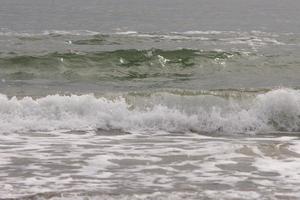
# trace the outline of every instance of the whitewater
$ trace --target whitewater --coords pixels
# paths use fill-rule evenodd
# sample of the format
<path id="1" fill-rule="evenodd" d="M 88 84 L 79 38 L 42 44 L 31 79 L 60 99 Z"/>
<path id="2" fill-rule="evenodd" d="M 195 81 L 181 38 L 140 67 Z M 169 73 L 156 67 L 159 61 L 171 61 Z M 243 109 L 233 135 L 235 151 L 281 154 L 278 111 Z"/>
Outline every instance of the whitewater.
<path id="1" fill-rule="evenodd" d="M 180 199 L 184 198 L 193 199 L 280 199 L 284 198 L 295 199 L 299 198 L 299 151 L 300 147 L 299 136 L 300 90 L 279 88 L 274 90 L 257 92 L 235 91 L 203 91 L 199 93 L 178 91 L 142 93 L 107 94 L 103 96 L 90 94 L 80 95 L 50 95 L 43 97 L 11 97 L 1 94 L 0 101 L 1 165 L 0 195 L 2 199 Z"/>
<path id="2" fill-rule="evenodd" d="M 9 98 L 2 94 L 0 98 L 1 105 L 0 109 L 1 133 L 62 130 L 85 131 L 110 130 L 117 130 L 125 132 L 146 131 L 154 132 L 159 131 L 182 133 L 190 132 L 205 133 L 253 134 L 258 133 L 286 132 L 295 133 L 299 132 L 300 118 L 300 93 L 298 90 L 286 89 L 278 89 L 263 94 L 259 94 L 250 100 L 246 99 L 240 101 L 233 99 L 225 99 L 221 97 L 209 95 L 196 95 L 184 97 L 177 95 L 165 93 L 157 94 L 152 94 L 154 97 L 143 100 L 136 105 L 130 103 L 130 98 L 126 101 L 126 97 L 116 97 L 112 99 L 101 97 L 98 98 L 93 95 L 75 95 L 67 96 L 53 95 L 35 99 L 31 97 L 26 97 L 19 99 L 15 97 Z M 158 104 L 153 104 L 158 97 L 162 99 Z M 140 97 L 134 97 L 134 101 L 139 101 Z M 214 104 L 206 102 L 214 100 Z M 153 105 L 147 105 L 150 101 Z"/>

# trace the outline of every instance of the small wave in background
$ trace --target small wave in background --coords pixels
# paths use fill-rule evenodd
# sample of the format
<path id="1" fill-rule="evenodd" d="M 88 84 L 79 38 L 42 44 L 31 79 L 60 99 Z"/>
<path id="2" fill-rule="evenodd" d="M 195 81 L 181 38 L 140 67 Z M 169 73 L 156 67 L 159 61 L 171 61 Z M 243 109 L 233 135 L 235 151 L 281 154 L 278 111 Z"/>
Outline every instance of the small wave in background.
<path id="1" fill-rule="evenodd" d="M 272 89 L 278 87 L 285 87 L 298 88 L 299 84 L 298 73 L 299 55 L 299 35 L 287 33 L 272 33 L 257 31 L 244 32 L 234 31 L 197 31 L 158 33 L 141 33 L 133 31 L 108 33 L 103 33 L 91 31 L 55 31 L 33 32 L 15 32 L 6 30 L 0 33 L 0 41 L 2 48 L 0 54 L 0 75 L 2 92 L 11 96 L 17 95 L 44 96 L 48 94 L 63 93 L 94 93 L 116 91 L 134 91 L 170 88 L 176 89 L 193 90 L 239 89 L 244 88 Z M 19 90 L 22 84 L 22 91 Z"/>

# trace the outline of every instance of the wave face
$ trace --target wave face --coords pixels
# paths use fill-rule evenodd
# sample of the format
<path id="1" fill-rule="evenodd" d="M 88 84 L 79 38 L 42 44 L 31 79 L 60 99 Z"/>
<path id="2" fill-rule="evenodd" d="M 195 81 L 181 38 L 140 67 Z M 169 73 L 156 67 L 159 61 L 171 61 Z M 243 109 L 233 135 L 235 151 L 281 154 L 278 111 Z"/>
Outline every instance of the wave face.
<path id="1" fill-rule="evenodd" d="M 138 50 L 133 49 L 129 50 L 118 50 L 110 52 L 74 53 L 54 53 L 43 55 L 36 55 L 8 56 L 0 59 L 1 74 L 3 78 L 18 80 L 37 79 L 52 79 L 57 78 L 71 80 L 91 80 L 122 79 L 141 79 L 155 77 L 190 77 L 193 72 L 197 72 L 199 65 L 208 65 L 217 67 L 227 60 L 235 56 L 240 57 L 240 53 L 234 52 L 202 51 L 184 49 L 178 50 L 162 50 L 158 49 L 146 50 Z"/>
<path id="2" fill-rule="evenodd" d="M 37 131 L 66 130 L 98 131 L 98 129 L 109 130 L 119 130 L 123 132 L 149 132 L 163 131 L 184 133 L 185 132 L 212 133 L 262 133 L 282 131 L 289 132 L 296 132 L 300 131 L 300 91 L 289 89 L 278 89 L 263 94 L 259 94 L 254 97 L 241 100 L 208 95 L 200 95 L 183 97 L 170 94 L 161 94 L 148 99 L 148 104 L 144 102 L 141 98 L 135 97 L 134 101 L 128 97 L 118 98 L 110 100 L 107 98 L 97 98 L 93 95 L 69 96 L 62 96 L 56 95 L 35 99 L 28 97 L 19 100 L 14 97 L 10 99 L 4 95 L 1 95 L 0 102 L 0 125 L 2 133 Z M 160 104 L 154 103 L 155 99 L 160 100 Z"/>

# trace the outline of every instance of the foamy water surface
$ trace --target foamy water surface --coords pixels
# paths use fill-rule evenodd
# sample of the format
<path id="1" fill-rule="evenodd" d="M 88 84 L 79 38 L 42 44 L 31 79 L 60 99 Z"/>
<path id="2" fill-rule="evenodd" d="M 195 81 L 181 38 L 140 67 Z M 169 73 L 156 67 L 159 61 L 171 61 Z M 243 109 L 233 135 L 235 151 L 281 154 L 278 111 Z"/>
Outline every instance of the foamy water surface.
<path id="1" fill-rule="evenodd" d="M 283 198 L 296 199 L 300 197 L 299 156 L 299 106 L 300 96 L 298 90 L 280 89 L 260 94 L 247 94 L 235 92 L 223 93 L 211 92 L 182 96 L 173 93 L 154 93 L 150 95 L 126 95 L 122 97 L 96 97 L 92 95 L 61 96 L 57 95 L 34 99 L 30 97 L 21 98 L 1 96 L 1 142 L 0 149 L 1 165 L 0 194 L 2 198 L 41 199 L 178 199 L 186 198 L 191 199 L 279 199 Z"/>
<path id="2" fill-rule="evenodd" d="M 117 131 L 113 132 L 99 131 L 94 132 L 54 131 L 52 132 L 37 132 L 2 135 L 1 140 L 1 182 L 1 198 L 39 199 L 83 199 L 87 197 L 93 199 L 178 199 L 186 198 L 191 199 L 207 198 L 218 199 L 279 199 L 283 198 L 299 199 L 299 149 L 300 145 L 298 136 L 286 136 L 242 137 L 234 134 L 228 137 L 216 137 L 193 134 L 181 134 L 162 132 L 137 132 L 132 135 Z"/>

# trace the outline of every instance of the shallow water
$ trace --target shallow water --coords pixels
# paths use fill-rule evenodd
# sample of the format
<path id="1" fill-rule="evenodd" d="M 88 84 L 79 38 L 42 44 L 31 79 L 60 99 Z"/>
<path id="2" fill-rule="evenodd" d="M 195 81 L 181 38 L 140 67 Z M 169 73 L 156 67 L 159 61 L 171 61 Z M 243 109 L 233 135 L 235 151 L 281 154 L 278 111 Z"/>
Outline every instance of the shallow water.
<path id="1" fill-rule="evenodd" d="M 299 199 L 299 136 L 279 136 L 271 135 L 258 137 L 230 135 L 225 137 L 221 136 L 207 136 L 196 134 L 181 134 L 161 132 L 157 133 L 141 132 L 133 134 L 128 134 L 117 131 L 113 133 L 99 130 L 95 132 L 59 132 L 55 131 L 50 133 L 41 132 L 6 135 L 1 136 L 1 198 L 48 199 L 82 199 L 86 197 L 93 199 L 189 199 L 271 199 Z"/>

